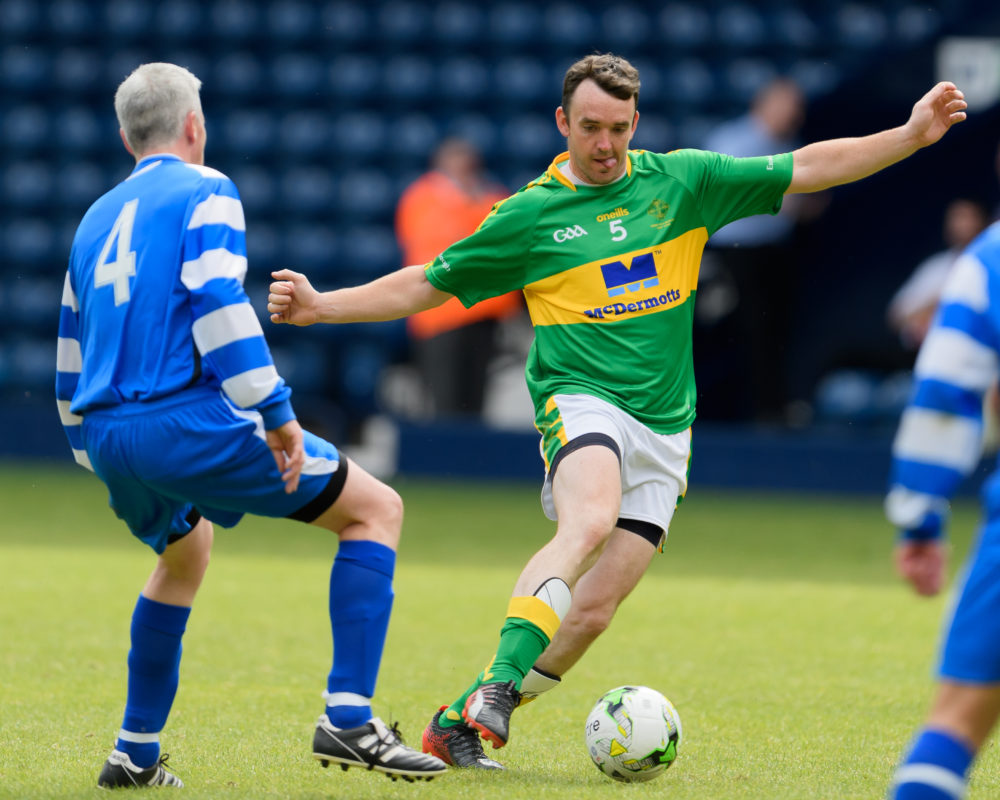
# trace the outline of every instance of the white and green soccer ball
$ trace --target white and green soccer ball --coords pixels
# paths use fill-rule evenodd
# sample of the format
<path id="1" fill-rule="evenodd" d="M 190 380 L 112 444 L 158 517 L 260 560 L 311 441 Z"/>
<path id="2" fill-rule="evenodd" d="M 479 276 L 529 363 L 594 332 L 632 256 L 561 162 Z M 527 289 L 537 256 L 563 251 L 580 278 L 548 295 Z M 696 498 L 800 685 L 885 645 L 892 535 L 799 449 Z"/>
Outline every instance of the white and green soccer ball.
<path id="1" fill-rule="evenodd" d="M 649 780 L 663 773 L 675 760 L 682 735 L 680 718 L 674 706 L 659 691 L 643 686 L 622 686 L 609 691 L 599 699 L 587 719 L 585 737 L 588 753 L 599 770 L 610 777 L 623 782 L 640 782 Z"/>

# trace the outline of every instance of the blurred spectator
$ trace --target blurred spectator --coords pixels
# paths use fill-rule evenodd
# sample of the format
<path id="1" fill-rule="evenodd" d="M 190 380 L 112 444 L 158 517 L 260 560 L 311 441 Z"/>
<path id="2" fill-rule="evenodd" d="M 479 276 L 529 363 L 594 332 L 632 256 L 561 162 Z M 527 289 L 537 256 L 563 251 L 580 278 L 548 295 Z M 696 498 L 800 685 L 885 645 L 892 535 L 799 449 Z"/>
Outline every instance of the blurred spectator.
<path id="1" fill-rule="evenodd" d="M 980 201 L 968 198 L 955 198 L 946 207 L 943 223 L 943 238 L 947 247 L 922 261 L 891 299 L 887 311 L 888 324 L 898 335 L 903 346 L 908 352 L 915 353 L 924 339 L 938 305 L 941 293 L 955 260 L 977 235 L 985 229 L 990 220 L 988 208 Z"/>
<path id="2" fill-rule="evenodd" d="M 799 219 L 815 216 L 826 203 L 826 194 L 818 196 L 788 195 L 778 215 L 763 214 L 740 219 L 720 229 L 710 239 L 699 287 L 695 345 L 699 387 L 699 410 L 704 418 L 774 421 L 783 419 L 787 399 L 785 359 L 795 292 L 794 231 Z M 801 88 L 790 79 L 778 78 L 759 89 L 747 114 L 717 126 L 705 139 L 704 149 L 739 157 L 757 156 L 791 151 L 800 145 L 798 135 L 804 119 L 805 101 Z M 710 384 L 732 385 L 735 381 L 747 388 L 747 392 L 713 391 Z"/>
<path id="3" fill-rule="evenodd" d="M 500 321 L 517 313 L 521 306 L 519 294 L 515 292 L 482 302 L 470 309 L 465 309 L 456 297 L 441 306 L 417 314 L 406 320 L 415 361 L 431 398 L 434 416 L 479 416 L 482 411 L 488 364 L 497 352 L 497 329 Z M 474 145 L 463 139 L 452 138 L 443 141 L 435 151 L 430 170 L 407 188 L 400 199 L 396 214 L 396 230 L 405 265 L 423 264 L 432 260 L 448 246 L 473 232 L 495 204 L 510 194 L 502 186 L 491 182 L 484 171 L 480 154 Z"/>

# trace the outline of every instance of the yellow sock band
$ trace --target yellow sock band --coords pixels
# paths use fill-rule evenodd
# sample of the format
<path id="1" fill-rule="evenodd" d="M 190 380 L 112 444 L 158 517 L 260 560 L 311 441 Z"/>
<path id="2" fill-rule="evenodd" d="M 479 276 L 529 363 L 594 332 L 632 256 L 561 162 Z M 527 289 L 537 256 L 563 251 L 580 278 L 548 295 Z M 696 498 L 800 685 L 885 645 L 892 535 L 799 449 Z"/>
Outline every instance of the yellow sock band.
<path id="1" fill-rule="evenodd" d="M 552 608 L 536 596 L 511 597 L 507 613 L 508 618 L 512 617 L 525 620 L 533 624 L 547 636 L 550 642 L 560 624 L 560 618 Z"/>

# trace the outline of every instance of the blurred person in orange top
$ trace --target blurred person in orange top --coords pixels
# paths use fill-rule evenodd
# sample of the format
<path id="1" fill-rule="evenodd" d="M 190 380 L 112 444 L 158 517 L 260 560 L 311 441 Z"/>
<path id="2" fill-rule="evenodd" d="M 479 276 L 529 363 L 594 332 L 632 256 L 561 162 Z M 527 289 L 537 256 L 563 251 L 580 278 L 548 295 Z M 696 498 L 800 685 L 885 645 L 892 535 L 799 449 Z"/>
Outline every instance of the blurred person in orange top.
<path id="1" fill-rule="evenodd" d="M 467 310 L 456 297 L 442 305 L 411 316 L 406 322 L 415 362 L 432 400 L 434 416 L 479 416 L 483 409 L 488 365 L 498 351 L 497 336 L 500 321 L 515 315 L 523 306 L 518 292 L 512 292 L 479 303 Z M 474 232 L 495 204 L 510 194 L 504 187 L 490 180 L 484 169 L 480 153 L 474 145 L 464 139 L 450 138 L 442 141 L 433 154 L 430 170 L 407 187 L 400 199 L 396 213 L 396 234 L 405 264 L 423 264 L 431 261 L 450 245 Z"/>

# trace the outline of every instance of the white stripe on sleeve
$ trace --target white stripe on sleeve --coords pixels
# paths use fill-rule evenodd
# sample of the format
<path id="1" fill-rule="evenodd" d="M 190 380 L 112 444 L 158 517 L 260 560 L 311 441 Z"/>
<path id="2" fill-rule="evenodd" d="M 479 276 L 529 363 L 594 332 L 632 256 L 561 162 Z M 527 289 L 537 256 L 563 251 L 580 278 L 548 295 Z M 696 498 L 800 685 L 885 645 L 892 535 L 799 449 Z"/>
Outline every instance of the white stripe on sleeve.
<path id="1" fill-rule="evenodd" d="M 61 422 L 63 426 L 76 426 L 82 424 L 82 416 L 74 413 L 70 411 L 71 400 L 57 400 L 57 404 Z"/>
<path id="2" fill-rule="evenodd" d="M 273 391 L 280 379 L 274 365 L 269 365 L 246 371 L 223 381 L 222 387 L 228 397 L 239 407 L 246 408 L 253 406 L 267 398 Z"/>
<path id="3" fill-rule="evenodd" d="M 913 529 L 923 521 L 928 513 L 933 511 L 943 516 L 947 514 L 949 506 L 948 501 L 940 497 L 920 492 L 916 492 L 901 485 L 894 485 L 887 496 L 884 505 L 886 515 L 890 522 L 897 527 L 906 530 Z"/>
<path id="4" fill-rule="evenodd" d="M 200 353 L 205 354 L 233 342 L 258 336 L 263 337 L 263 330 L 257 317 L 249 303 L 242 302 L 222 307 L 209 313 L 195 321 L 192 327 L 193 337 Z"/>
<path id="5" fill-rule="evenodd" d="M 920 351 L 915 367 L 916 376 L 921 379 L 928 378 L 951 384 L 964 389 L 983 392 L 995 381 L 998 367 L 996 352 L 974 339 L 965 332 L 952 328 L 933 326 Z"/>
<path id="6" fill-rule="evenodd" d="M 79 311 L 78 300 L 72 288 L 69 271 L 67 271 L 64 282 L 61 304 L 65 306 L 69 306 L 74 313 Z"/>
<path id="7" fill-rule="evenodd" d="M 217 248 L 203 252 L 197 259 L 184 262 L 181 271 L 181 280 L 188 289 L 193 291 L 199 289 L 210 280 L 217 278 L 235 278 L 242 284 L 247 268 L 247 257 L 239 256 L 223 248 Z"/>
<path id="8" fill-rule="evenodd" d="M 981 453 L 981 426 L 972 419 L 911 406 L 904 412 L 893 448 L 894 457 L 965 471 L 975 465 Z"/>
<path id="9" fill-rule="evenodd" d="M 86 451 L 84 450 L 78 450 L 74 449 L 73 453 L 76 463 L 93 472 L 94 470 L 93 466 Z"/>
<path id="10" fill-rule="evenodd" d="M 82 369 L 82 357 L 79 340 L 70 338 L 60 337 L 57 341 L 57 354 L 56 361 L 57 371 L 67 373 L 80 373 Z"/>
<path id="11" fill-rule="evenodd" d="M 241 203 L 238 198 L 215 194 L 211 194 L 208 198 L 202 201 L 195 207 L 188 225 L 188 230 L 196 229 L 205 225 L 220 224 L 225 225 L 235 230 L 246 231 L 244 212 Z"/>
<path id="12" fill-rule="evenodd" d="M 981 261 L 973 256 L 966 254 L 955 260 L 942 291 L 941 303 L 957 303 L 968 307 L 977 312 L 984 312 L 988 305 L 988 282 L 987 273 Z"/>

